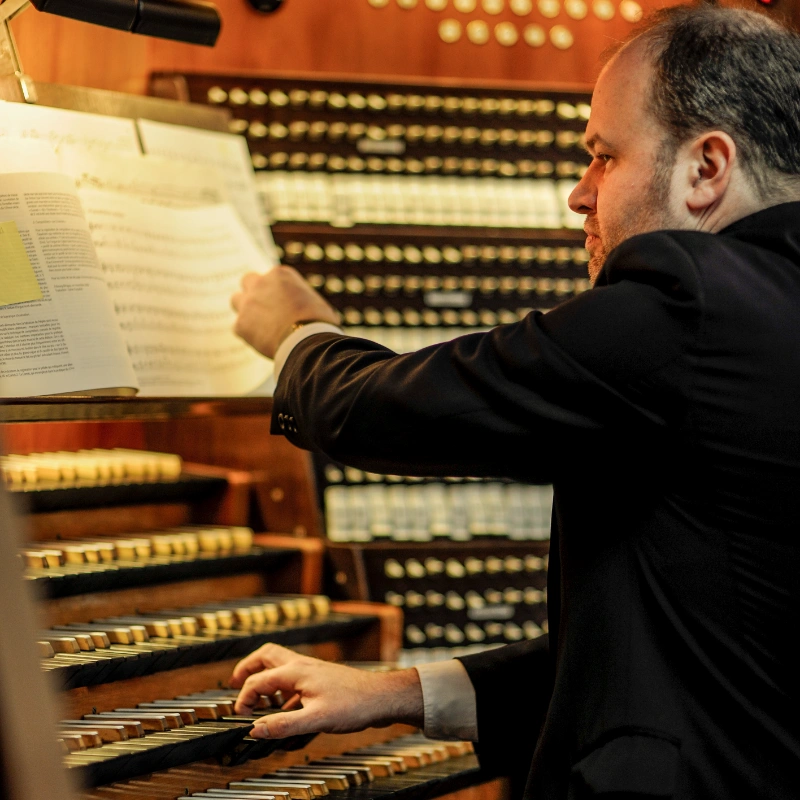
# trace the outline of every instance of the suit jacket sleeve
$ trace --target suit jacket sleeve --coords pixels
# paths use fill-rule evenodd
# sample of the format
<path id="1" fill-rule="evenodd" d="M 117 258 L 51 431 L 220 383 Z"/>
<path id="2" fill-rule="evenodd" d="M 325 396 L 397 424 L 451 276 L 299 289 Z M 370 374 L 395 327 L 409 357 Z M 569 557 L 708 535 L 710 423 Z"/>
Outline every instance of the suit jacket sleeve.
<path id="1" fill-rule="evenodd" d="M 538 737 L 544 721 L 553 684 L 553 667 L 549 651 L 549 637 L 546 635 L 534 640 L 460 658 L 475 689 L 478 735 L 476 746 L 482 769 L 491 774 L 506 775 L 511 779 L 511 797 L 521 796 L 526 780 Z"/>
<path id="2" fill-rule="evenodd" d="M 273 432 L 283 434 L 300 447 L 320 450 L 337 460 L 375 472 L 408 474 L 505 476 L 522 480 L 549 482 L 565 467 L 595 460 L 612 448 L 651 447 L 671 415 L 678 413 L 682 357 L 699 324 L 702 289 L 692 258 L 672 235 L 663 232 L 635 237 L 616 250 L 595 288 L 545 314 L 533 312 L 522 321 L 401 356 L 373 342 L 337 334 L 321 334 L 302 341 L 290 354 L 279 380 L 274 401 Z"/>

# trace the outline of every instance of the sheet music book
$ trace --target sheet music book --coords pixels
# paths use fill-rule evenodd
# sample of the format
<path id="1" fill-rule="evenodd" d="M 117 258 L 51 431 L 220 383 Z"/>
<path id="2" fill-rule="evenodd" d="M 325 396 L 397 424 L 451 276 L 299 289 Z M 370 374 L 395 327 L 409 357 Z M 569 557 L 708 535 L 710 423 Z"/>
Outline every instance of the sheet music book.
<path id="1" fill-rule="evenodd" d="M 78 190 L 93 189 L 117 192 L 133 196 L 147 203 L 176 207 L 193 207 L 228 202 L 229 198 L 217 169 L 209 169 L 194 164 L 152 156 L 121 154 L 90 153 L 76 147 L 66 147 L 59 150 L 57 171 L 64 172 L 74 178 Z M 0 171 L 8 171 L 2 169 L 2 155 L 0 155 Z"/>
<path id="2" fill-rule="evenodd" d="M 275 250 L 257 192 L 254 174 L 246 141 L 240 136 L 139 119 L 137 125 L 145 153 L 190 163 L 203 167 L 217 170 L 221 176 L 230 201 L 235 206 L 243 221 L 259 244 L 270 258 L 275 258 Z"/>
<path id="3" fill-rule="evenodd" d="M 122 132 L 129 120 L 101 129 L 74 123 L 76 112 L 36 108 L 27 122 L 20 121 L 26 114 L 15 109 L 0 132 L 0 248 L 15 283 L 3 279 L 3 257 L 0 261 L 0 390 L 5 397 L 76 393 L 194 396 L 245 395 L 269 382 L 273 365 L 242 342 L 232 332 L 235 315 L 228 302 L 244 273 L 266 271 L 274 264 L 255 240 L 230 197 L 228 185 L 216 168 L 196 163 L 181 163 L 131 150 Z M 19 300 L 25 286 L 34 286 L 39 294 Z M 52 148 L 55 130 L 60 131 L 55 154 Z M 269 249 L 270 236 L 261 237 Z"/>
<path id="4" fill-rule="evenodd" d="M 13 102 L 0 102 L 0 139 L 11 137 L 45 144 L 56 150 L 64 145 L 77 146 L 90 152 L 141 154 L 141 150 L 135 120 Z"/>

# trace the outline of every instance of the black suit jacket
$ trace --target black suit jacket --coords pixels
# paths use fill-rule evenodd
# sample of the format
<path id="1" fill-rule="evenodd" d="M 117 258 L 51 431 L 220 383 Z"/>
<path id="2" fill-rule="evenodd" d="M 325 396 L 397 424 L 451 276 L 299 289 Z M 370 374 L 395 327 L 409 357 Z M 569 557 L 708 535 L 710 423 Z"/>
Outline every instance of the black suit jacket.
<path id="1" fill-rule="evenodd" d="M 555 492 L 549 585 L 550 656 L 536 642 L 462 659 L 477 690 L 480 748 L 485 765 L 510 771 L 532 764 L 526 793 L 537 800 L 603 796 L 701 798 L 795 798 L 800 796 L 800 729 L 797 639 L 800 608 L 800 202 L 775 206 L 739 221 L 718 235 L 672 230 L 636 236 L 613 251 L 595 288 L 545 314 L 400 357 L 376 344 L 336 335 L 310 337 L 293 351 L 277 386 L 274 426 L 294 442 L 371 471 L 428 475 L 502 475 L 524 481 L 553 481 Z"/>

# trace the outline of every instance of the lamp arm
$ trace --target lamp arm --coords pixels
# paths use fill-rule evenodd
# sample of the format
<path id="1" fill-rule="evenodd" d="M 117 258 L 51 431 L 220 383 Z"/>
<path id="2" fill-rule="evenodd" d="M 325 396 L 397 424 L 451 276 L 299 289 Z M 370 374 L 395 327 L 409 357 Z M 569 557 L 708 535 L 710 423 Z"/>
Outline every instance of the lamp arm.
<path id="1" fill-rule="evenodd" d="M 29 4 L 30 0 L 0 0 L 0 23 L 7 23 L 24 10 Z"/>
<path id="2" fill-rule="evenodd" d="M 13 82 L 13 94 L 28 103 L 37 103 L 36 89 L 32 80 L 24 72 L 11 28 L 9 22 L 29 7 L 29 0 L 0 0 L 0 84 Z"/>

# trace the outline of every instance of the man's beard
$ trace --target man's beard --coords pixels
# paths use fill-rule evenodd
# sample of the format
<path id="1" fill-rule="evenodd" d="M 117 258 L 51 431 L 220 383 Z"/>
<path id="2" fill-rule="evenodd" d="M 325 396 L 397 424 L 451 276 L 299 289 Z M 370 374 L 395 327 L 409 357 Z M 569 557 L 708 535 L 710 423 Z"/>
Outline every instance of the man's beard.
<path id="1" fill-rule="evenodd" d="M 665 228 L 669 225 L 665 208 L 648 205 L 648 207 L 639 206 L 636 211 L 623 220 L 599 226 L 599 240 L 595 246 L 588 262 L 588 270 L 590 279 L 593 285 L 596 281 L 609 255 L 614 249 L 632 236 Z"/>
<path id="2" fill-rule="evenodd" d="M 622 219 L 604 223 L 597 219 L 598 235 L 599 239 L 592 252 L 587 266 L 591 284 L 595 284 L 611 251 L 628 239 L 637 234 L 667 229 L 674 226 L 669 200 L 671 179 L 675 156 L 675 151 L 669 144 L 663 143 L 657 156 L 652 177 L 643 195 L 647 201 L 633 205 L 632 212 Z"/>

